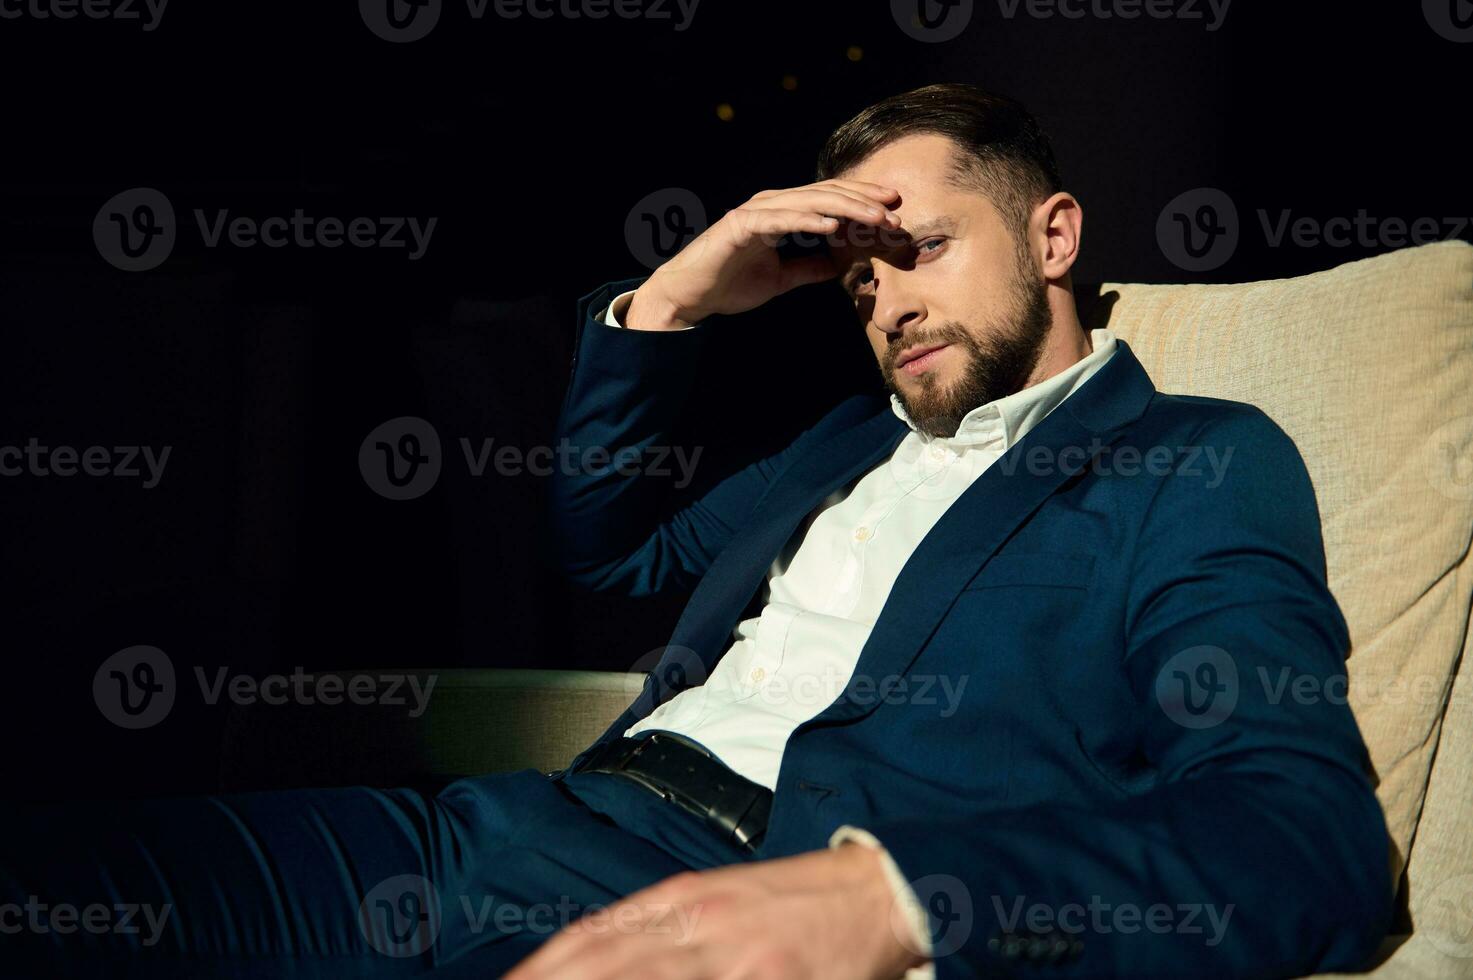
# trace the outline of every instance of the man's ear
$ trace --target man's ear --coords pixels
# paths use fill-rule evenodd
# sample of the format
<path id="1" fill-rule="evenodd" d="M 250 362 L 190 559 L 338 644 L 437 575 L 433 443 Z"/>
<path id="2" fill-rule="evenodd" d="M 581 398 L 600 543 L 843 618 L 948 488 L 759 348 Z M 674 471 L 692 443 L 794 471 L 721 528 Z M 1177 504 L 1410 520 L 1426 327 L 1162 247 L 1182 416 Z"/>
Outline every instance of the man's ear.
<path id="1" fill-rule="evenodd" d="M 1082 230 L 1082 208 L 1076 198 L 1067 192 L 1060 190 L 1034 209 L 1034 220 L 1037 224 L 1042 251 L 1041 273 L 1049 280 L 1059 280 L 1068 274 L 1079 254 Z"/>

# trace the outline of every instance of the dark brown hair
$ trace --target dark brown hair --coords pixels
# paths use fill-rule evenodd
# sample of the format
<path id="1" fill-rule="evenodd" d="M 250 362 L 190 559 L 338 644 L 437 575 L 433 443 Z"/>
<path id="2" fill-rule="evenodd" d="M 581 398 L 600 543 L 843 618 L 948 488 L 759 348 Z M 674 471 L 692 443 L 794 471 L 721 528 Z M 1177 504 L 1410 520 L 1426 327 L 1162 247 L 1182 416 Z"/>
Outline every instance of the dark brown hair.
<path id="1" fill-rule="evenodd" d="M 820 153 L 817 165 L 817 180 L 827 180 L 844 173 L 887 144 L 907 135 L 936 134 L 949 138 L 956 147 L 950 177 L 955 184 L 986 194 L 1017 235 L 1021 233 L 1034 206 L 1063 188 L 1050 142 L 1032 115 L 1016 100 L 963 83 L 935 84 L 892 96 L 861 111 L 831 134 Z"/>

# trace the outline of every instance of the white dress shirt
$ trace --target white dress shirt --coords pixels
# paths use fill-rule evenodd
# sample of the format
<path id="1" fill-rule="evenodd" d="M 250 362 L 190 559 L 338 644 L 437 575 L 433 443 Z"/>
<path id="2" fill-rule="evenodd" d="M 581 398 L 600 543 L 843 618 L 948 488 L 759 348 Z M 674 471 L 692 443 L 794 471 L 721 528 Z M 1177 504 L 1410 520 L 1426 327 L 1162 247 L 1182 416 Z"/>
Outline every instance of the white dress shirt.
<path id="1" fill-rule="evenodd" d="M 1116 350 L 1116 337 L 1106 328 L 1091 331 L 1092 352 L 1051 378 L 967 412 L 953 437 L 934 437 L 918 431 L 893 393 L 892 410 L 910 429 L 890 457 L 823 501 L 798 528 L 768 571 L 760 614 L 737 623 L 729 647 L 704 683 L 681 691 L 624 732 L 627 737 L 649 730 L 671 730 L 699 742 L 739 774 L 774 790 L 787 740 L 798 726 L 823 711 L 847 686 L 870 632 L 901 569 L 925 535 L 970 484 L 1095 373 Z M 879 849 L 896 894 L 906 903 L 922 949 L 931 949 L 925 914 L 889 853 L 868 832 L 846 825 L 835 830 L 830 846 L 853 840 Z M 930 980 L 935 969 L 931 964 L 908 972 L 905 980 Z M 622 327 L 612 313 L 627 293 L 615 300 L 599 318 L 613 326 Z"/>

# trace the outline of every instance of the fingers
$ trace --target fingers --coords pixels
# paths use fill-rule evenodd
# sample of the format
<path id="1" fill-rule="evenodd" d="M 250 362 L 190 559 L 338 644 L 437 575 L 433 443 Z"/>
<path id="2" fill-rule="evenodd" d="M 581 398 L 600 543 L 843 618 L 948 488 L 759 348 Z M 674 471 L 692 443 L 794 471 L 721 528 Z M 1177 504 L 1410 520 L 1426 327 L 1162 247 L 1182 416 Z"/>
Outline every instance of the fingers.
<path id="1" fill-rule="evenodd" d="M 857 193 L 833 189 L 804 188 L 776 195 L 744 206 L 743 210 L 763 210 L 776 209 L 808 211 L 847 219 L 870 225 L 899 227 L 900 219 L 874 199 Z"/>
<path id="2" fill-rule="evenodd" d="M 753 196 L 753 200 L 761 200 L 774 196 L 802 190 L 823 189 L 841 189 L 868 197 L 882 204 L 892 201 L 898 196 L 898 190 L 889 186 L 868 182 L 834 178 L 795 188 L 772 189 L 762 191 Z"/>
<path id="3" fill-rule="evenodd" d="M 766 245 L 775 247 L 782 236 L 799 232 L 824 235 L 834 232 L 840 226 L 837 218 L 809 211 L 782 209 L 751 210 L 737 209 L 728 215 L 735 225 L 741 243 L 760 238 Z"/>
<path id="4" fill-rule="evenodd" d="M 886 229 L 899 229 L 899 216 L 878 206 L 862 204 L 850 197 L 815 191 L 813 195 L 800 194 L 789 197 L 769 199 L 765 206 L 748 205 L 729 212 L 724 219 L 736 234 L 735 245 L 742 246 L 759 237 L 768 247 L 775 247 L 782 236 L 799 232 L 824 235 L 837 231 L 843 221 Z M 794 206 L 777 206 L 780 202 Z"/>
<path id="5" fill-rule="evenodd" d="M 657 915 L 627 899 L 596 914 L 571 923 L 516 966 L 503 980 L 625 980 L 629 978 L 652 980 L 657 977 L 688 978 L 708 976 L 707 971 L 688 968 L 705 953 L 704 947 L 680 935 L 667 920 L 670 906 L 660 908 Z"/>
<path id="6" fill-rule="evenodd" d="M 506 975 L 503 980 L 638 980 L 705 980 L 716 975 L 721 965 L 711 962 L 712 955 L 702 947 L 673 946 L 657 937 L 638 934 L 611 936 L 598 946 L 580 949 L 575 954 L 537 962 L 541 949 L 517 966 L 516 970 Z"/>
<path id="7" fill-rule="evenodd" d="M 558 975 L 557 969 L 586 952 L 596 950 L 599 945 L 598 938 L 591 933 L 585 920 L 580 920 L 568 925 L 546 941 L 534 952 L 518 964 L 514 970 L 504 976 L 502 980 L 547 980 Z"/>
<path id="8" fill-rule="evenodd" d="M 668 913 L 672 902 L 690 893 L 702 883 L 700 872 L 688 871 L 663 879 L 632 893 L 598 913 L 591 913 L 569 924 L 543 944 L 502 980 L 550 980 L 577 975 L 568 967 L 574 962 L 582 964 L 609 957 L 611 948 L 622 949 L 640 937 L 651 938 L 639 928 L 651 914 L 651 908 L 657 906 Z"/>

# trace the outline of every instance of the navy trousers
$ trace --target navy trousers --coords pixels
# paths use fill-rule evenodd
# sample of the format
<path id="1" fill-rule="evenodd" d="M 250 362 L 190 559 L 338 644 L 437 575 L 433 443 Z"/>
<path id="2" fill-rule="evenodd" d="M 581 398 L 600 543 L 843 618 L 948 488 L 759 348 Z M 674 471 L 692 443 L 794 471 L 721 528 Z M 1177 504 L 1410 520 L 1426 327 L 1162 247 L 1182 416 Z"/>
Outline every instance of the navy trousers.
<path id="1" fill-rule="evenodd" d="M 532 769 L 458 780 L 436 793 L 364 787 L 246 793 L 135 802 L 20 806 L 0 816 L 0 975 L 7 977 L 371 978 L 500 976 L 566 924 L 672 874 L 755 859 L 693 816 L 619 775 L 579 773 L 558 781 Z M 660 924 L 676 937 L 693 925 L 669 914 Z M 622 920 L 607 914 L 595 920 L 614 930 Z"/>

